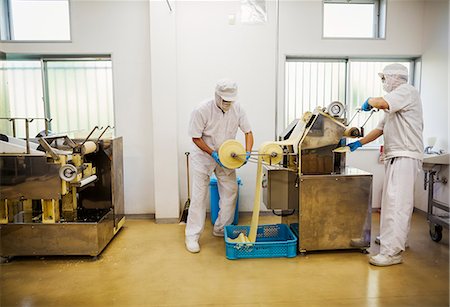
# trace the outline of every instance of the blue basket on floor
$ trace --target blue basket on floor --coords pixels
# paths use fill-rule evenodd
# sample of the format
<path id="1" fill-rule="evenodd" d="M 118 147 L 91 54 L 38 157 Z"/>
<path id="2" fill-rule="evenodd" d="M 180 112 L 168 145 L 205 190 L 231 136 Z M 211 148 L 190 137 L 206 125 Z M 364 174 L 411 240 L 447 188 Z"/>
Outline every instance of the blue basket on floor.
<path id="1" fill-rule="evenodd" d="M 270 225 L 258 225 L 256 243 L 234 243 L 229 240 L 234 239 L 238 237 L 240 233 L 244 233 L 247 237 L 250 231 L 250 226 L 238 226 L 230 225 L 225 227 L 225 232 L 224 232 L 226 248 L 226 257 L 231 260 L 245 258 L 257 258 L 296 257 L 297 253 L 297 238 L 286 224 L 274 224 Z"/>

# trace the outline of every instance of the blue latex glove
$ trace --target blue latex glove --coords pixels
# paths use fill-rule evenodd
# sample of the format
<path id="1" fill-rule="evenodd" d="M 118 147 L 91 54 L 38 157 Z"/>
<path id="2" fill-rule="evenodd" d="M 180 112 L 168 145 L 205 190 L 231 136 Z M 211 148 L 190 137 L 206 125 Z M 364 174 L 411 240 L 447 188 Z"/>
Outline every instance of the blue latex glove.
<path id="1" fill-rule="evenodd" d="M 222 167 L 224 167 L 219 158 L 217 151 L 213 151 L 211 155 L 216 162 L 217 163 Z"/>
<path id="2" fill-rule="evenodd" d="M 364 111 L 369 111 L 373 108 L 369 103 L 369 99 L 371 98 L 368 98 L 363 104 L 361 108 Z"/>
<path id="3" fill-rule="evenodd" d="M 361 147 L 362 147 L 362 145 L 360 141 L 355 141 L 357 142 L 350 143 L 346 145 L 350 148 L 351 152 L 352 152 Z"/>
<path id="4" fill-rule="evenodd" d="M 248 161 L 251 155 L 251 153 L 250 152 L 246 152 L 246 154 L 245 161 L 243 165 L 245 165 Z"/>

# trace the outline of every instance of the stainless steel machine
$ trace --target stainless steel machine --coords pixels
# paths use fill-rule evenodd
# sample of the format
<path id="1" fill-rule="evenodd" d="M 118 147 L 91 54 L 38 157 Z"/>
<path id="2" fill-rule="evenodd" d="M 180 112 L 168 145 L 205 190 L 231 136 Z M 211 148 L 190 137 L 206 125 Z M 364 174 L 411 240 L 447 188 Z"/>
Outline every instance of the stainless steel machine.
<path id="1" fill-rule="evenodd" d="M 302 119 L 294 121 L 283 134 L 279 143 L 283 146 L 284 154 L 283 162 L 278 165 L 265 165 L 263 175 L 263 200 L 268 209 L 279 210 L 284 224 L 288 224 L 298 237 L 298 248 L 301 253 L 309 251 L 344 249 L 365 249 L 370 246 L 372 174 L 351 167 L 347 167 L 345 161 L 345 153 L 333 152 L 337 147 L 345 146 L 345 137 L 361 136 L 360 129 L 347 127 L 343 112 L 336 114 L 335 109 L 329 105 L 328 109 L 318 108 L 313 112 L 306 112 Z M 343 109 L 342 103 L 339 107 Z"/>
<path id="2" fill-rule="evenodd" d="M 101 138 L 109 127 L 104 129 L 98 137 L 92 139 L 93 132 L 101 129 L 96 126 L 85 139 L 72 139 L 65 135 L 44 135 L 35 139 L 27 137 L 23 140 L 12 136 L 0 135 L 0 256 L 5 257 L 35 255 L 85 255 L 96 256 L 100 254 L 125 222 L 124 211 L 122 138 Z M 14 121 L 24 120 L 27 126 L 32 119 L 16 119 Z"/>

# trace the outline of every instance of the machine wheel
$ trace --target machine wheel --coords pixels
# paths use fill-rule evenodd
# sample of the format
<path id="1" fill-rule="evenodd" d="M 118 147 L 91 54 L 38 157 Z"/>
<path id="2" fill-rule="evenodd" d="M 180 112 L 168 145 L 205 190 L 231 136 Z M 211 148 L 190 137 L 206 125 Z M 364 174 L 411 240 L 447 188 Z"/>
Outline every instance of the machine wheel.
<path id="1" fill-rule="evenodd" d="M 430 231 L 429 231 L 431 239 L 436 242 L 439 242 L 442 238 L 442 227 L 441 225 L 433 224 L 431 225 L 430 226 Z"/>

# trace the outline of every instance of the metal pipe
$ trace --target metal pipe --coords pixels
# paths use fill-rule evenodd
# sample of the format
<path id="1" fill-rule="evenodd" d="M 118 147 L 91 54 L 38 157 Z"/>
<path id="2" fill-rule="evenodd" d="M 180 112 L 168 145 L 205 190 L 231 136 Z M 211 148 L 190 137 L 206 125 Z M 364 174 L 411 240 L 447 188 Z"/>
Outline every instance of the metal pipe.
<path id="1" fill-rule="evenodd" d="M 103 131 L 100 135 L 95 143 L 98 144 L 98 142 L 99 142 L 101 138 L 107 130 L 108 128 L 112 128 L 112 127 L 108 125 Z"/>
<path id="2" fill-rule="evenodd" d="M 360 110 L 362 109 L 358 108 L 357 107 L 356 112 L 351 119 L 347 124 L 347 126 L 349 126 L 356 116 L 356 115 L 362 111 Z"/>
<path id="3" fill-rule="evenodd" d="M 29 122 L 32 122 L 33 120 L 34 119 L 29 120 L 27 119 L 25 120 L 26 136 L 26 153 L 29 154 L 30 154 L 29 135 Z"/>
<path id="4" fill-rule="evenodd" d="M 15 119 L 11 119 L 12 123 L 13 131 L 13 137 L 16 137 L 16 128 Z"/>
<path id="5" fill-rule="evenodd" d="M 170 12 L 172 12 L 173 11 L 171 6 L 169 0 L 166 0 L 166 2 L 169 8 Z"/>
<path id="6" fill-rule="evenodd" d="M 96 129 L 100 129 L 98 130 L 102 129 L 102 127 L 100 128 L 97 126 L 95 126 L 86 138 L 81 144 L 80 147 L 84 145 L 85 143 L 90 137 Z"/>
<path id="7" fill-rule="evenodd" d="M 371 117 L 373 114 L 374 113 L 380 111 L 377 109 L 372 109 L 372 112 L 371 110 L 370 114 L 366 120 L 361 127 L 362 129 Z"/>

